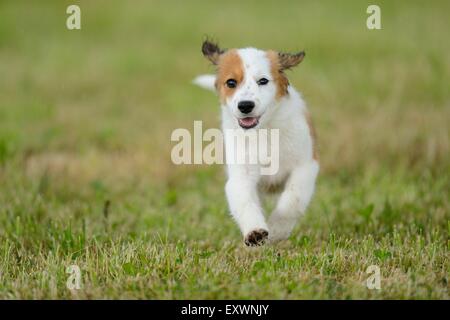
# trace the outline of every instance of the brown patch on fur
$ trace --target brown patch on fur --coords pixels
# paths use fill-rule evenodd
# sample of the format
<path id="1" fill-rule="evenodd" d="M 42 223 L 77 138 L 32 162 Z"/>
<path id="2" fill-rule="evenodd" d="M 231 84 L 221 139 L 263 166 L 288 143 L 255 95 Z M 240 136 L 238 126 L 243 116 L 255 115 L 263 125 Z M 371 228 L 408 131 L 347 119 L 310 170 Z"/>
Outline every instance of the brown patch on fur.
<path id="1" fill-rule="evenodd" d="M 277 95 L 276 93 L 277 98 L 281 98 L 282 97 L 288 93 L 287 89 L 289 84 L 289 82 L 286 76 L 282 70 L 283 70 L 282 66 L 280 63 L 279 56 L 278 52 L 274 51 L 270 50 L 272 51 L 267 51 L 267 56 L 270 62 L 272 76 L 277 86 Z"/>
<path id="2" fill-rule="evenodd" d="M 317 147 L 317 137 L 315 128 L 313 124 L 311 116 L 308 111 L 305 111 L 305 116 L 307 124 L 309 128 L 310 135 L 312 140 L 313 148 L 313 159 L 317 161 L 319 160 L 318 152 Z"/>
<path id="3" fill-rule="evenodd" d="M 244 77 L 244 69 L 242 60 L 238 54 L 236 48 L 231 50 L 227 51 L 221 55 L 218 64 L 216 84 L 216 88 L 219 94 L 221 101 L 224 102 L 227 97 L 231 96 L 242 82 Z M 237 84 L 236 88 L 229 88 L 226 84 L 227 79 L 232 79 L 236 80 Z"/>

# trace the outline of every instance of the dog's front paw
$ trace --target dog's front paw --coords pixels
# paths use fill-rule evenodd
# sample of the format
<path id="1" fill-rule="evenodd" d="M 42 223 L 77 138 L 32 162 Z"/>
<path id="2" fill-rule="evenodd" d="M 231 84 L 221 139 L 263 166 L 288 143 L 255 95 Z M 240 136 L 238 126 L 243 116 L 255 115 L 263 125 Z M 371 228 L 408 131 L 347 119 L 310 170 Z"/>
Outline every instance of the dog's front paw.
<path id="1" fill-rule="evenodd" d="M 288 232 L 281 230 L 277 230 L 275 229 L 273 233 L 271 230 L 271 234 L 268 240 L 271 243 L 276 243 L 288 239 L 290 235 L 290 232 Z"/>
<path id="2" fill-rule="evenodd" d="M 267 230 L 263 229 L 256 229 L 252 231 L 251 231 L 245 236 L 244 241 L 247 246 L 259 246 L 264 244 L 268 237 L 269 233 Z"/>
<path id="3" fill-rule="evenodd" d="M 288 239 L 294 226 L 296 222 L 296 218 L 291 218 L 281 217 L 274 214 L 269 221 L 270 235 L 268 239 L 270 243 L 274 243 Z"/>

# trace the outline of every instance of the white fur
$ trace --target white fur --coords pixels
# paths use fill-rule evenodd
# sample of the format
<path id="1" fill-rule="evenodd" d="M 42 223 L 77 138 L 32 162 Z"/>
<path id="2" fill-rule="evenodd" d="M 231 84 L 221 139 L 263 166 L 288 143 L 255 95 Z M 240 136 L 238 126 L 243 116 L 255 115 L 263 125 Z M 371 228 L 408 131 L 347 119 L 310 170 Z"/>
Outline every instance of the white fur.
<path id="1" fill-rule="evenodd" d="M 270 62 L 266 55 L 266 52 L 252 48 L 238 49 L 244 68 L 244 81 L 236 88 L 236 92 L 222 104 L 222 129 L 235 129 L 240 128 L 237 119 L 241 117 L 261 117 L 258 126 L 248 130 L 269 129 L 280 129 L 280 149 L 279 170 L 275 175 L 267 176 L 261 175 L 258 165 L 251 164 L 238 165 L 234 164 L 227 167 L 228 179 L 225 189 L 231 213 L 238 224 L 244 237 L 254 230 L 263 229 L 269 231 L 269 239 L 274 241 L 286 239 L 289 235 L 298 219 L 305 211 L 314 193 L 316 176 L 319 170 L 319 163 L 313 159 L 313 143 L 311 133 L 305 115 L 307 111 L 305 104 L 300 95 L 292 86 L 288 86 L 288 94 L 277 100 L 276 95 L 277 88 L 270 70 Z M 284 183 L 284 189 L 280 195 L 276 206 L 267 223 L 266 222 L 260 200 L 260 187 L 266 185 L 275 185 Z M 242 100 L 255 100 L 255 107 L 250 114 L 242 115 L 236 105 Z M 255 81 L 263 77 L 268 78 L 269 84 L 260 87 Z M 204 81 L 195 81 L 203 87 Z M 207 81 L 213 81 L 209 76 Z"/>
<path id="2" fill-rule="evenodd" d="M 193 81 L 193 83 L 205 89 L 214 91 L 215 89 L 215 83 L 216 77 L 215 75 L 205 74 L 206 75 L 201 75 L 196 77 Z"/>

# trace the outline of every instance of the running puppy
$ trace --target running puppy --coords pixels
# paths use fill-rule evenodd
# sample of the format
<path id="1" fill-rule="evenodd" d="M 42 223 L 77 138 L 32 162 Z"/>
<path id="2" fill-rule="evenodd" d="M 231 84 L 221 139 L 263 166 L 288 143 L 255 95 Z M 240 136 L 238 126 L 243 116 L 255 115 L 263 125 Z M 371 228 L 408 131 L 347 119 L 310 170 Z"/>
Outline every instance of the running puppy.
<path id="1" fill-rule="evenodd" d="M 301 96 L 289 83 L 284 71 L 298 65 L 305 56 L 304 52 L 292 54 L 248 48 L 223 50 L 216 44 L 206 40 L 202 46 L 203 55 L 218 69 L 216 75 L 203 75 L 196 78 L 194 82 L 202 87 L 216 91 L 220 99 L 222 115 L 222 129 L 240 129 L 243 133 L 248 130 L 279 129 L 279 169 L 274 175 L 261 175 L 260 164 L 227 164 L 228 179 L 225 189 L 230 211 L 240 228 L 247 246 L 255 246 L 263 244 L 266 240 L 277 241 L 288 238 L 299 217 L 304 213 L 314 193 L 315 183 L 319 168 L 314 131 L 306 106 Z M 261 192 L 275 189 L 281 190 L 276 207 L 266 223 L 259 196 Z M 225 135 L 225 145 L 227 145 L 227 140 Z"/>

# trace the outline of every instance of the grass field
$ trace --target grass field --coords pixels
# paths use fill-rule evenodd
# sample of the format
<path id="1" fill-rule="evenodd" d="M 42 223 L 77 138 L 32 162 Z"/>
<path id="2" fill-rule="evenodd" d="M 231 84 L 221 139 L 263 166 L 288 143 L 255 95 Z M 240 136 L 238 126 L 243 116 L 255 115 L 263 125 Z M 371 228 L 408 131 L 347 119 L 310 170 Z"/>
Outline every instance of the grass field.
<path id="1" fill-rule="evenodd" d="M 450 55 L 448 1 L 376 1 L 382 9 L 382 31 L 366 29 L 366 9 L 370 1 L 285 1 L 179 1 L 0 1 L 0 299 L 101 299 L 105 298 L 160 299 L 204 298 L 269 299 L 449 299 L 450 240 Z M 214 71 L 200 53 L 201 42 L 207 34 L 226 47 L 252 46 L 286 50 L 306 49 L 306 58 L 298 68 L 289 74 L 292 84 L 304 94 L 318 131 L 321 167 L 315 199 L 287 242 L 260 248 L 245 248 L 239 230 L 228 214 L 224 193 L 224 174 L 222 166 L 174 166 L 170 160 L 170 134 L 174 128 L 193 128 L 193 120 L 203 120 L 206 127 L 219 127 L 219 110 L 217 97 L 189 83 L 198 74 Z M 67 5 L 77 3 L 81 6 L 82 30 L 66 30 Z M 70 291 L 66 287 L 68 265 L 78 265 L 82 273 L 82 289 Z M 381 267 L 381 290 L 368 290 L 366 268 L 372 264 Z"/>

